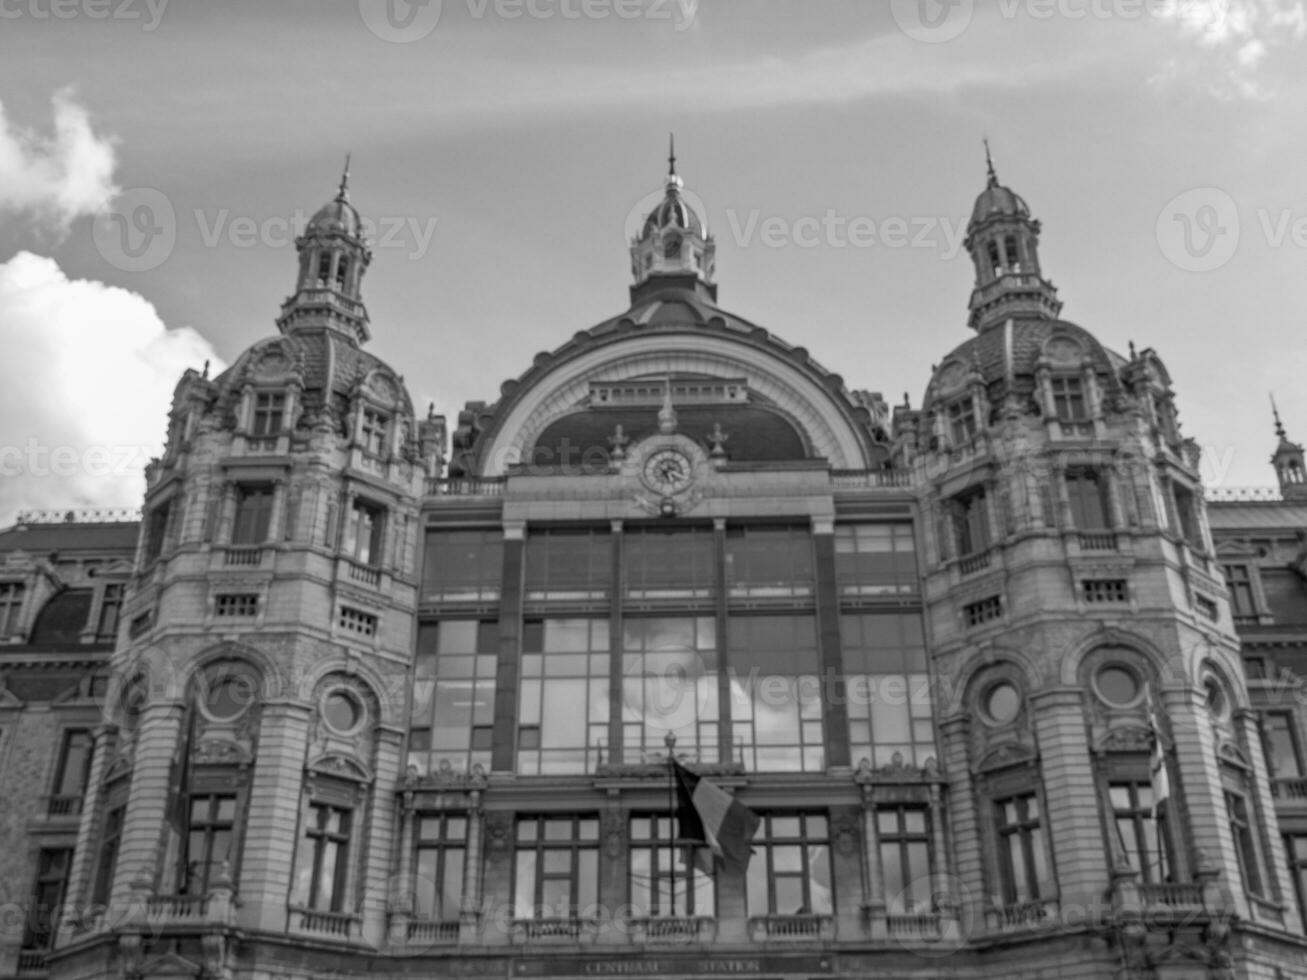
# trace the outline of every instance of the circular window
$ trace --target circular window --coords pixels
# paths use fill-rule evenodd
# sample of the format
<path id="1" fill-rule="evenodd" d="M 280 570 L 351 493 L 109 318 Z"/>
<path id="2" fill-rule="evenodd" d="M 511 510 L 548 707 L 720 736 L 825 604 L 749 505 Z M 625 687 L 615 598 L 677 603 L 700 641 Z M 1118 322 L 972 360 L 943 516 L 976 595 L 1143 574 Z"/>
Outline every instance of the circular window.
<path id="1" fill-rule="evenodd" d="M 984 699 L 984 710 L 991 720 L 998 724 L 1005 724 L 1014 720 L 1019 712 L 1021 704 L 1021 697 L 1016 687 L 1007 681 L 997 683 L 991 687 Z"/>
<path id="2" fill-rule="evenodd" d="M 215 720 L 224 721 L 236 718 L 252 703 L 256 695 L 256 688 L 254 678 L 248 675 L 228 675 L 219 679 L 210 687 L 204 702 L 206 713 Z"/>
<path id="3" fill-rule="evenodd" d="M 353 696 L 342 690 L 335 690 L 326 696 L 322 704 L 322 715 L 328 726 L 337 732 L 346 733 L 356 728 L 361 720 L 362 710 L 358 702 Z"/>
<path id="4" fill-rule="evenodd" d="M 1121 707 L 1130 706 L 1136 702 L 1141 692 L 1140 682 L 1133 672 L 1119 665 L 1108 665 L 1098 671 L 1095 681 L 1098 695 L 1110 705 Z"/>

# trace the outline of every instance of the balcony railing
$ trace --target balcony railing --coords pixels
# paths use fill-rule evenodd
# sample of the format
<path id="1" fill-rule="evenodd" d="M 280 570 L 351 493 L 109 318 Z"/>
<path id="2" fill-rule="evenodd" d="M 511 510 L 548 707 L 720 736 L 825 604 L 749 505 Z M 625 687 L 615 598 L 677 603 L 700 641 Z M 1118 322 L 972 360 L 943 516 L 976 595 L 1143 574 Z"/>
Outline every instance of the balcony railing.
<path id="1" fill-rule="evenodd" d="M 464 496 L 469 497 L 492 496 L 502 496 L 506 480 L 501 478 L 440 478 L 427 480 L 426 490 L 427 496 Z"/>
<path id="2" fill-rule="evenodd" d="M 380 585 L 381 573 L 379 568 L 374 567 L 346 559 L 344 563 L 346 565 L 348 578 L 353 581 L 375 588 Z"/>
<path id="3" fill-rule="evenodd" d="M 595 920 L 571 917 L 559 918 L 512 919 L 512 936 L 515 943 L 536 942 L 578 943 L 592 941 L 597 932 L 597 924 Z"/>
<path id="4" fill-rule="evenodd" d="M 1198 910 L 1204 907 L 1203 886 L 1199 883 L 1180 882 L 1182 883 L 1142 883 L 1137 886 L 1141 901 L 1145 906 L 1162 907 L 1179 910 Z"/>
<path id="5" fill-rule="evenodd" d="M 1079 546 L 1082 551 L 1118 551 L 1118 546 L 1116 533 L 1108 530 L 1103 532 L 1080 532 L 1079 537 Z"/>
<path id="6" fill-rule="evenodd" d="M 831 481 L 833 486 L 844 488 L 905 488 L 911 486 L 911 473 L 906 470 L 831 470 Z"/>
<path id="7" fill-rule="evenodd" d="M 709 917 L 644 917 L 631 919 L 629 923 L 633 941 L 638 943 L 661 944 L 669 944 L 703 942 L 712 942 L 716 933 L 716 920 Z"/>
<path id="8" fill-rule="evenodd" d="M 990 567 L 992 560 L 992 550 L 987 550 L 961 558 L 958 563 L 959 574 L 970 575 Z"/>
<path id="9" fill-rule="evenodd" d="M 302 909 L 292 909 L 292 914 L 297 916 L 297 928 L 303 931 L 347 940 L 353 931 L 358 920 L 357 916 L 347 913 Z"/>
<path id="10" fill-rule="evenodd" d="M 989 917 L 989 923 L 991 927 L 1005 930 L 1038 927 L 1052 918 L 1053 912 L 1048 903 L 1040 901 L 1034 901 L 1003 906 L 993 911 Z"/>
<path id="11" fill-rule="evenodd" d="M 47 965 L 47 951 L 41 950 L 19 950 L 16 972 L 17 976 L 30 976 L 43 975 L 48 972 Z"/>
<path id="12" fill-rule="evenodd" d="M 933 940 L 941 938 L 940 916 L 936 913 L 915 913 L 913 914 L 887 914 L 886 919 L 886 927 L 889 937 L 896 939 L 910 939 Z"/>
<path id="13" fill-rule="evenodd" d="M 460 931 L 460 923 L 456 921 L 409 921 L 407 929 L 407 939 L 410 944 L 445 945 L 454 945 L 458 942 Z"/>
<path id="14" fill-rule="evenodd" d="M 757 917 L 749 920 L 749 932 L 754 942 L 767 941 L 813 941 L 834 939 L 834 917 L 827 915 L 803 914 L 795 915 L 776 915 Z"/>
<path id="15" fill-rule="evenodd" d="M 61 817 L 73 817 L 81 814 L 83 799 L 81 795 L 53 795 L 46 798 L 46 812 L 48 817 L 56 818 Z"/>
<path id="16" fill-rule="evenodd" d="M 150 920 L 180 921 L 199 921 L 208 918 L 209 900 L 207 896 L 153 896 L 146 900 L 146 914 Z"/>
<path id="17" fill-rule="evenodd" d="M 1273 780 L 1271 784 L 1273 796 L 1279 799 L 1293 801 L 1307 801 L 1307 778 L 1296 777 L 1298 778 L 1278 778 Z"/>
<path id="18" fill-rule="evenodd" d="M 262 563 L 263 547 L 259 545 L 248 546 L 244 545 L 235 545 L 226 547 L 225 552 L 224 564 L 229 567 L 256 567 Z"/>

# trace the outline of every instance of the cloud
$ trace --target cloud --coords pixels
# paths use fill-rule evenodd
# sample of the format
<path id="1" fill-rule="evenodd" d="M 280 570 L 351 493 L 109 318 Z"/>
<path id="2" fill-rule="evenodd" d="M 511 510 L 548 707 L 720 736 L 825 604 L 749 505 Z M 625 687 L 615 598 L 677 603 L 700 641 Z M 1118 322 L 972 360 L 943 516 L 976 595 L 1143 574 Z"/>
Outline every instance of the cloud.
<path id="1" fill-rule="evenodd" d="M 1303 0 L 1170 0 L 1157 8 L 1161 18 L 1173 22 L 1183 36 L 1195 41 L 1205 57 L 1171 59 L 1152 79 L 1154 83 L 1199 83 L 1211 93 L 1223 99 L 1235 98 L 1262 99 L 1269 97 L 1270 90 L 1263 77 L 1266 60 L 1274 48 L 1286 47 L 1307 37 L 1307 2 Z"/>
<path id="2" fill-rule="evenodd" d="M 222 369 L 210 343 L 191 328 L 167 329 L 150 302 L 134 292 L 94 281 L 69 279 L 54 260 L 22 251 L 0 266 L 0 391 L 0 527 L 11 523 L 17 510 L 139 506 L 144 489 L 143 468 L 149 457 L 160 454 L 173 390 L 185 368 L 198 367 L 207 359 Z"/>
<path id="3" fill-rule="evenodd" d="M 26 213 L 64 233 L 78 216 L 93 214 L 108 204 L 118 191 L 112 180 L 115 162 L 113 141 L 93 133 L 87 111 L 73 101 L 72 93 L 66 90 L 53 96 L 54 134 L 47 136 L 21 128 L 6 116 L 4 108 L 0 103 L 0 212 Z"/>

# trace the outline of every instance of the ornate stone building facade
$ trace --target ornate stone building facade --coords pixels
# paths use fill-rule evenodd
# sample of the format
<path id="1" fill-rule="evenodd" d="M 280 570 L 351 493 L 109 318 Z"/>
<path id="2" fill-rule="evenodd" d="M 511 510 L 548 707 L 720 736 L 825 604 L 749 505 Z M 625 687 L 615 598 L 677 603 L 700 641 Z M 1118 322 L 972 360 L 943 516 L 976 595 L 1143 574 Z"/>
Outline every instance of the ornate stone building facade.
<path id="1" fill-rule="evenodd" d="M 1307 773 L 1301 753 L 1307 621 L 1304 452 L 1283 434 L 1273 462 L 1282 489 L 1263 500 L 1212 503 L 1199 481 L 1197 446 L 1181 434 L 1167 368 L 1152 349 L 1118 354 L 1068 320 L 1039 260 L 1040 222 L 991 169 L 966 240 L 977 272 L 967 338 L 937 363 L 917 410 L 853 388 L 798 348 L 718 306 L 713 239 L 672 165 L 662 199 L 631 244 L 630 308 L 537 357 L 491 401 L 467 404 L 451 434 L 434 411 L 417 417 L 400 376 L 364 350 L 371 330 L 360 287 L 371 258 L 345 182 L 300 238 L 298 278 L 272 336 L 216 378 L 189 371 L 175 391 L 165 454 L 150 467 L 141 524 L 26 520 L 0 537 L 0 822 L 9 915 L 0 938 L 0 975 L 69 978 L 567 977 L 1284 978 L 1307 976 Z M 762 818 L 745 874 L 711 869 L 676 838 L 668 754 L 739 798 Z"/>

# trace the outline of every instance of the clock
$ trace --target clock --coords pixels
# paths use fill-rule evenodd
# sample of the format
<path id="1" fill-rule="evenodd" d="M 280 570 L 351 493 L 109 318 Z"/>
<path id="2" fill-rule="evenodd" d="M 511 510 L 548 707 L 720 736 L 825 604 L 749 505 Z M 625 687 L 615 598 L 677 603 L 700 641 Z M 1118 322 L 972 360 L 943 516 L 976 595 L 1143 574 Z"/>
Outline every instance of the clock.
<path id="1" fill-rule="evenodd" d="M 681 492 L 693 482 L 693 473 L 691 460 L 679 450 L 667 448 L 656 451 L 650 454 L 645 461 L 642 470 L 642 479 L 650 489 L 665 496 Z"/>

